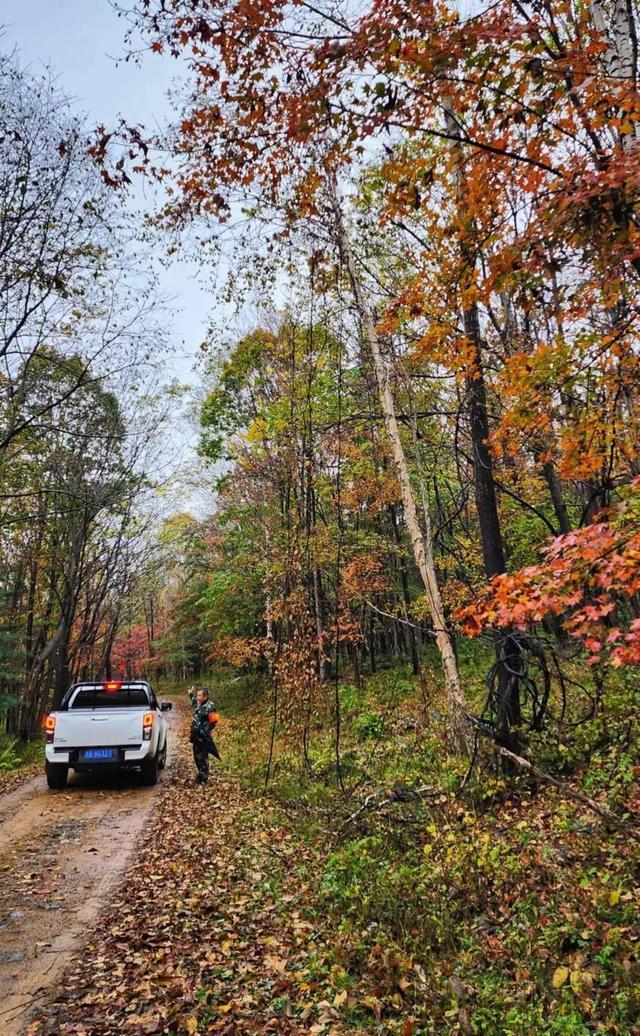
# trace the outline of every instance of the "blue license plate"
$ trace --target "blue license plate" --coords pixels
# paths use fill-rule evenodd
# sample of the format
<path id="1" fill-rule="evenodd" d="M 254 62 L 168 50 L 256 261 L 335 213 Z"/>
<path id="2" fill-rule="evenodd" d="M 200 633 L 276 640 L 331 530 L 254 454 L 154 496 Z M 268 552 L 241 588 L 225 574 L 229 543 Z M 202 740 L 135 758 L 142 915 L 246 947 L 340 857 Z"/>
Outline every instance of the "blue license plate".
<path id="1" fill-rule="evenodd" d="M 81 756 L 81 761 L 96 761 L 101 762 L 110 761 L 114 761 L 118 759 L 118 750 L 115 748 L 87 748 L 82 751 Z"/>

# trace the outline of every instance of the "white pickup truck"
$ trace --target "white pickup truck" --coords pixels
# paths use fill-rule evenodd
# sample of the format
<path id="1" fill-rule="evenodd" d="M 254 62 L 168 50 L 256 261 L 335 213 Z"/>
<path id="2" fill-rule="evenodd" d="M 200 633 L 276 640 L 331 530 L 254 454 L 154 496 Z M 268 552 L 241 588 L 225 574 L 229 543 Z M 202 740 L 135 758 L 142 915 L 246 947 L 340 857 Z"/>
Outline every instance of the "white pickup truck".
<path id="1" fill-rule="evenodd" d="M 49 788 L 62 790 L 66 785 L 70 768 L 77 772 L 108 769 L 139 768 L 145 784 L 153 785 L 158 781 L 158 771 L 165 767 L 167 755 L 167 723 L 163 713 L 172 708 L 171 702 L 158 702 L 148 682 L 110 680 L 103 682 L 86 682 L 74 684 L 67 693 L 59 709 L 50 713 L 46 719 L 45 771 Z"/>

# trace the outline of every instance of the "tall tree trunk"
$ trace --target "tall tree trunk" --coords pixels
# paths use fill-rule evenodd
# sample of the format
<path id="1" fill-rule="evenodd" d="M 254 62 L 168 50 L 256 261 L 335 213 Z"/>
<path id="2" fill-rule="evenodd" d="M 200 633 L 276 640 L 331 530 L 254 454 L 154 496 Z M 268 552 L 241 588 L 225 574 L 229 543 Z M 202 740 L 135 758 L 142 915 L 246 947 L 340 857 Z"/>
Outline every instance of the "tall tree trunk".
<path id="1" fill-rule="evenodd" d="M 61 639 L 56 656 L 54 671 L 53 707 L 58 708 L 62 701 L 70 683 L 69 639 L 70 633 L 70 627 L 66 624 L 65 634 Z"/>
<path id="2" fill-rule="evenodd" d="M 498 511 L 495 484 L 493 476 L 493 460 L 489 446 L 489 425 L 481 349 L 481 340 L 478 309 L 475 305 L 463 310 L 463 322 L 466 337 L 473 346 L 473 366 L 466 379 L 470 432 L 472 444 L 475 500 L 478 517 L 485 571 L 488 579 L 506 571 L 505 555 Z M 501 744 L 516 753 L 520 747 L 519 728 L 521 720 L 520 685 L 519 673 L 522 669 L 519 641 L 508 631 L 496 635 L 496 708 L 497 734 Z"/>
<path id="3" fill-rule="evenodd" d="M 316 566 L 314 566 L 312 578 L 313 584 L 314 613 L 316 630 L 318 661 L 318 677 L 321 683 L 325 682 L 327 678 L 327 662 L 324 629 L 324 618 L 321 577 L 320 569 Z"/>
<path id="4" fill-rule="evenodd" d="M 403 612 L 405 620 L 412 667 L 414 675 L 418 675 L 420 671 L 420 663 L 416 640 L 416 632 L 409 619 L 410 608 L 411 604 L 406 560 L 404 554 L 398 559 L 403 603 Z M 398 526 L 397 517 L 394 506 L 390 504 L 389 511 L 394 539 L 397 545 L 401 546 L 402 540 Z"/>
<path id="5" fill-rule="evenodd" d="M 548 460 L 542 465 L 543 474 L 549 490 L 558 526 L 562 534 L 568 533 L 571 529 L 571 524 L 568 513 L 566 504 L 563 496 L 561 483 L 555 465 L 552 460 Z"/>
<path id="6" fill-rule="evenodd" d="M 602 33 L 607 46 L 601 57 L 606 69 L 616 87 L 624 88 L 625 84 L 635 87 L 638 73 L 638 45 L 633 0 L 614 0 L 611 6 L 606 10 L 602 0 L 592 0 L 591 11 L 595 26 Z M 640 127 L 634 118 L 628 122 L 630 128 L 620 132 L 622 147 L 627 151 L 631 150 L 640 138 Z"/>
<path id="7" fill-rule="evenodd" d="M 475 501 L 479 524 L 485 572 L 488 578 L 503 573 L 506 568 L 504 547 L 499 518 L 493 468 L 493 460 L 489 445 L 489 426 L 486 388 L 482 355 L 482 342 L 478 307 L 476 303 L 462 308 L 463 326 L 466 338 L 472 347 L 471 363 L 465 379 L 470 435 L 472 446 Z M 520 685 L 519 674 L 522 668 L 520 641 L 508 630 L 495 635 L 496 663 L 496 709 L 497 735 L 501 743 L 514 753 L 520 749 L 519 727 L 521 720 Z M 464 188 L 460 143 L 455 146 L 457 159 L 454 173 L 459 207 L 463 209 L 465 205 Z M 460 131 L 452 105 L 445 113 L 446 128 L 451 137 L 459 137 Z M 463 246 L 461 252 L 463 267 L 473 270 L 475 266 L 475 256 Z"/>
<path id="8" fill-rule="evenodd" d="M 48 641 L 43 642 L 33 660 L 32 667 L 26 678 L 23 700 L 24 704 L 21 720 L 21 725 L 25 726 L 30 735 L 36 728 L 39 720 L 39 711 L 46 706 L 46 695 L 41 697 L 41 678 L 46 666 L 50 664 L 50 660 L 55 660 L 61 649 L 66 657 L 64 650 L 68 644 L 76 601 L 80 547 L 76 540 L 72 540 L 69 547 L 69 555 L 67 567 L 64 576 L 64 590 L 62 598 L 61 613 L 56 630 Z M 63 692 L 57 679 L 52 706 L 57 707 L 61 703 Z M 60 670 L 54 664 L 56 675 Z"/>
<path id="9" fill-rule="evenodd" d="M 473 365 L 465 380 L 467 393 L 470 433 L 473 452 L 474 483 L 475 499 L 480 529 L 483 557 L 486 574 L 490 578 L 505 571 L 505 557 L 498 513 L 495 485 L 493 477 L 493 460 L 489 447 L 489 427 L 486 394 L 481 351 L 481 341 L 478 308 L 474 305 L 463 311 L 463 324 L 466 337 L 473 347 Z"/>
<path id="10" fill-rule="evenodd" d="M 118 602 L 107 632 L 105 638 L 102 655 L 101 673 L 107 680 L 112 679 L 112 653 L 119 626 L 120 618 L 120 603 Z"/>
<path id="11" fill-rule="evenodd" d="M 434 628 L 436 642 L 442 662 L 446 697 L 448 702 L 449 720 L 457 748 L 461 751 L 469 751 L 470 741 L 467 704 L 461 686 L 451 637 L 447 624 L 436 576 L 431 537 L 428 530 L 423 531 L 419 521 L 406 457 L 398 426 L 393 396 L 390 387 L 371 308 L 368 303 L 358 273 L 337 195 L 334 190 L 332 198 L 339 244 L 368 346 L 371 354 L 385 426 L 391 448 L 395 470 L 400 487 L 406 523 L 411 539 L 415 561 L 425 588 L 426 596 Z"/>
<path id="12" fill-rule="evenodd" d="M 330 674 L 329 671 L 325 637 L 324 619 L 325 611 L 321 569 L 314 556 L 312 566 L 313 607 L 317 641 L 318 669 L 318 677 L 321 683 L 325 682 Z M 316 501 L 315 487 L 312 480 L 312 456 L 307 454 L 305 466 L 308 482 L 308 489 L 306 495 L 306 505 L 305 520 L 308 542 L 314 536 L 317 524 Z"/>

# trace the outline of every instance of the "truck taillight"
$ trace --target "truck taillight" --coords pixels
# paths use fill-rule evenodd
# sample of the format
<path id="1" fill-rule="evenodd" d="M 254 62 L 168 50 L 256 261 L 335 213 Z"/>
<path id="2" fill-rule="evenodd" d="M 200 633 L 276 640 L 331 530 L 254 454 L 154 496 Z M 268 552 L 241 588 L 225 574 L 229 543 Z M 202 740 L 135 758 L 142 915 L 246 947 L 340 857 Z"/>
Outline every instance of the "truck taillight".
<path id="1" fill-rule="evenodd" d="M 151 738 L 154 719 L 153 713 L 146 713 L 143 718 L 143 740 L 150 740 Z"/>
<path id="2" fill-rule="evenodd" d="M 46 743 L 53 743 L 54 739 L 55 732 L 56 718 L 52 715 L 47 716 L 45 721 Z"/>

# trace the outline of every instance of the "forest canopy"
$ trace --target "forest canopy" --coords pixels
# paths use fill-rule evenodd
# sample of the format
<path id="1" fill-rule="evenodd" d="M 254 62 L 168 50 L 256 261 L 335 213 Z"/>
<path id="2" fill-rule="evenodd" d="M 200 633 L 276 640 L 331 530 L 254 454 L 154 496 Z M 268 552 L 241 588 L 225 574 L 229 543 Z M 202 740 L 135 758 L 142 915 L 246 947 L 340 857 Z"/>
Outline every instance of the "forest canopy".
<path id="1" fill-rule="evenodd" d="M 634 663 L 637 637 L 638 295 L 637 28 L 633 9 L 598 1 L 584 8 L 499 3 L 460 15 L 445 4 L 375 3 L 355 10 L 337 5 L 216 3 L 169 6 L 148 0 L 130 14 L 130 45 L 175 58 L 189 75 L 184 104 L 171 135 L 154 141 L 168 156 L 164 167 L 136 128 L 98 134 L 92 150 L 108 182 L 118 183 L 128 167 L 112 160 L 125 140 L 138 169 L 171 184 L 161 223 L 224 246 L 225 226 L 234 226 L 230 292 L 259 291 L 264 309 L 250 335 L 210 346 L 209 393 L 201 411 L 203 456 L 224 467 L 216 512 L 201 530 L 211 569 L 196 621 L 213 653 L 289 674 L 302 718 L 341 664 L 357 676 L 383 658 L 406 656 L 416 671 L 427 643 L 439 650 L 453 741 L 469 751 L 476 709 L 461 683 L 456 657 L 459 636 L 481 633 L 494 645 L 482 715 L 503 747 L 518 752 L 528 732 L 544 727 L 578 651 L 587 663 L 580 697 L 598 695 L 606 666 Z"/>

